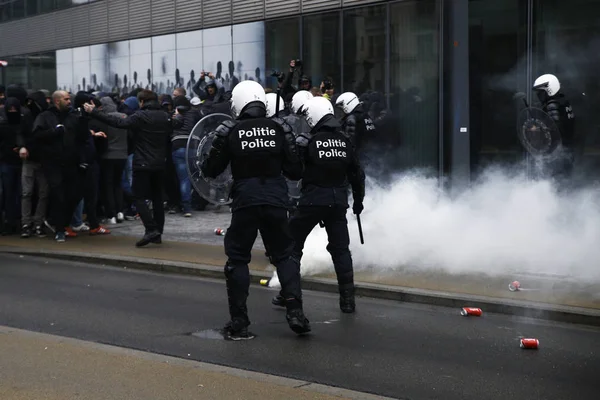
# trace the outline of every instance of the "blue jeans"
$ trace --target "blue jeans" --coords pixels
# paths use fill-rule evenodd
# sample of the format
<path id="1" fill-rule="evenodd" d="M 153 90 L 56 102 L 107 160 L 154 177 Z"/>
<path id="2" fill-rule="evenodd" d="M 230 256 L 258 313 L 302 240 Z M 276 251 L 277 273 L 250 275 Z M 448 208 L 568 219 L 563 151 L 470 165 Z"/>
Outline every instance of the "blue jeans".
<path id="1" fill-rule="evenodd" d="M 173 161 L 178 178 L 183 210 L 184 213 L 191 212 L 192 189 L 190 180 L 187 172 L 186 159 L 186 148 L 180 148 L 172 152 Z"/>
<path id="2" fill-rule="evenodd" d="M 82 199 L 77 206 L 73 214 L 71 222 L 71 226 L 74 227 L 78 227 L 82 225 L 83 223 L 82 219 L 84 204 L 84 200 Z"/>

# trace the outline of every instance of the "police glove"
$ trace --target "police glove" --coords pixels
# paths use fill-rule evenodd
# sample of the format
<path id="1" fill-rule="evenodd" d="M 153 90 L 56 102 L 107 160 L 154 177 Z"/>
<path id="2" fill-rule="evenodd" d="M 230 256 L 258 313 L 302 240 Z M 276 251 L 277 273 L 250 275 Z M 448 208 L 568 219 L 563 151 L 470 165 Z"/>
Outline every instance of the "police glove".
<path id="1" fill-rule="evenodd" d="M 354 202 L 353 207 L 353 213 L 356 215 L 360 215 L 364 209 L 362 202 Z"/>

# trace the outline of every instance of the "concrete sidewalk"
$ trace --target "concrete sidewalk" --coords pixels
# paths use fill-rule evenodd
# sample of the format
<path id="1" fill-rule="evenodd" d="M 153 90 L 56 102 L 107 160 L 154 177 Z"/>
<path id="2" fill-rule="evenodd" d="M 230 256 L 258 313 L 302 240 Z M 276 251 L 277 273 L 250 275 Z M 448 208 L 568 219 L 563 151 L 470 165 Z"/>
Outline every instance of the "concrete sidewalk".
<path id="1" fill-rule="evenodd" d="M 102 400 L 106 399 L 137 400 L 241 399 L 246 400 L 273 399 L 317 399 L 321 400 L 350 399 L 378 400 L 382 397 L 291 379 L 138 351 L 45 334 L 31 332 L 0 326 L 0 399 L 15 400 Z"/>
<path id="2" fill-rule="evenodd" d="M 486 311 L 528 316 L 563 321 L 600 325 L 600 285 L 571 281 L 563 277 L 541 276 L 518 276 L 451 275 L 435 271 L 406 271 L 402 273 L 386 274 L 358 269 L 355 274 L 359 295 L 456 307 L 471 306 L 485 307 Z M 222 245 L 175 241 L 166 241 L 160 246 L 151 245 L 140 249 L 134 246 L 137 237 L 113 235 L 94 237 L 82 235 L 59 245 L 50 239 L 30 238 L 26 240 L 13 236 L 0 238 L 0 251 L 29 255 L 40 255 L 82 261 L 164 272 L 186 274 L 223 279 L 222 269 L 226 259 Z M 250 267 L 254 282 L 272 276 L 273 267 L 269 263 L 261 249 L 255 249 Z M 331 274 L 303 277 L 305 289 L 321 290 L 335 292 L 337 288 L 332 267 Z M 527 290 L 515 292 L 508 291 L 508 284 L 517 278 Z"/>

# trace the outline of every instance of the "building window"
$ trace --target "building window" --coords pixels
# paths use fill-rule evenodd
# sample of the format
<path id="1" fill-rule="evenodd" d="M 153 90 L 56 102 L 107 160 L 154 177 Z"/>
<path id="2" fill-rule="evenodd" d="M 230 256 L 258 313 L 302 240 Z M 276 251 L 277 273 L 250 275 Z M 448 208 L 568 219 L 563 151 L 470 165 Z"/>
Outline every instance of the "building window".
<path id="1" fill-rule="evenodd" d="M 12 3 L 12 12 L 11 19 L 16 19 L 25 17 L 25 0 L 17 0 Z"/>
<path id="2" fill-rule="evenodd" d="M 338 12 L 305 16 L 303 19 L 303 42 L 304 74 L 311 77 L 313 87 L 319 88 L 321 82 L 327 78 L 331 78 L 336 89 L 336 92 L 339 91 L 341 74 L 340 51 L 341 42 L 340 37 L 340 15 Z"/>
<path id="3" fill-rule="evenodd" d="M 402 170 L 417 167 L 429 171 L 436 176 L 439 170 L 439 54 L 439 13 L 438 2 L 434 0 L 423 0 L 419 1 L 408 1 L 390 4 L 390 84 L 389 103 L 390 115 L 383 125 L 382 140 L 394 146 L 399 146 L 399 150 L 389 160 L 389 168 Z M 423 40 L 424 36 L 430 39 Z"/>
<path id="4" fill-rule="evenodd" d="M 381 5 L 344 11 L 343 61 L 343 74 L 344 78 L 343 91 L 352 91 L 359 95 L 369 90 L 374 90 L 381 93 L 385 93 L 385 58 L 386 30 L 385 26 L 386 14 L 386 5 Z"/>
<path id="5" fill-rule="evenodd" d="M 289 18 L 280 20 L 268 21 L 265 24 L 266 36 L 265 34 L 266 48 L 266 70 L 267 86 L 274 88 L 277 86 L 277 78 L 268 76 L 274 71 L 281 72 L 289 74 L 289 61 L 301 58 L 300 53 L 300 45 L 299 41 L 300 37 L 300 18 Z"/>

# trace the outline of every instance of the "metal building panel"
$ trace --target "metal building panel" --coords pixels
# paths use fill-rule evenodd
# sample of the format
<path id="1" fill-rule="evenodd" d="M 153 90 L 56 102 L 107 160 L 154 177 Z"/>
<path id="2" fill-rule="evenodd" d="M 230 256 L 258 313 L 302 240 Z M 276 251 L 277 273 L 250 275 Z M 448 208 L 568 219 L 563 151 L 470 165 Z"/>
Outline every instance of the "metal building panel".
<path id="1" fill-rule="evenodd" d="M 70 23 L 72 27 L 72 43 L 74 47 L 81 46 L 89 44 L 90 34 L 89 7 L 83 6 L 79 6 L 81 7 L 76 7 L 70 10 L 71 12 L 68 14 Z"/>
<path id="2" fill-rule="evenodd" d="M 39 36 L 35 40 L 31 40 L 32 44 L 28 47 L 32 48 L 31 52 L 44 51 L 56 49 L 55 34 L 54 30 L 55 24 L 55 18 L 54 14 L 43 14 L 36 17 L 35 23 L 36 29 L 33 33 L 36 31 L 47 33 Z"/>
<path id="3" fill-rule="evenodd" d="M 105 0 L 101 2 L 91 3 L 88 7 L 89 11 L 90 33 L 89 31 L 90 43 L 93 44 L 104 43 L 108 41 L 108 4 Z"/>
<path id="4" fill-rule="evenodd" d="M 151 21 L 152 35 L 157 35 L 175 32 L 175 0 L 152 0 L 151 5 Z"/>
<path id="5" fill-rule="evenodd" d="M 342 6 L 345 7 L 355 6 L 366 5 L 372 3 L 383 2 L 383 0 L 342 0 Z"/>
<path id="6" fill-rule="evenodd" d="M 176 0 L 176 17 L 175 21 L 176 31 L 179 32 L 193 30 L 197 30 L 202 28 L 202 0 Z"/>
<path id="7" fill-rule="evenodd" d="M 302 0 L 302 13 L 314 12 L 323 10 L 328 9 L 341 8 L 341 0 Z"/>
<path id="8" fill-rule="evenodd" d="M 237 23 L 262 20 L 265 18 L 265 5 L 264 0 L 233 0 L 233 24 Z"/>
<path id="9" fill-rule="evenodd" d="M 266 18 L 273 18 L 286 16 L 290 16 L 296 14 L 300 14 L 301 10 L 301 0 L 291 0 L 287 1 L 275 0 L 265 0 L 266 2 L 265 8 Z"/>
<path id="10" fill-rule="evenodd" d="M 54 17 L 54 26 L 55 44 L 55 48 L 58 49 L 64 48 L 73 47 L 73 26 L 71 22 L 71 12 L 59 12 L 53 13 Z"/>
<path id="11" fill-rule="evenodd" d="M 152 36 L 151 13 L 151 4 L 149 0 L 128 0 L 129 8 L 128 12 L 129 16 L 129 38 L 139 38 Z"/>
<path id="12" fill-rule="evenodd" d="M 203 0 L 203 28 L 210 27 L 230 25 L 232 22 L 231 10 L 232 4 L 232 0 Z"/>
<path id="13" fill-rule="evenodd" d="M 127 1 L 119 0 L 107 0 L 108 22 L 108 36 L 107 41 L 110 42 L 124 40 L 128 38 L 129 32 L 129 9 Z"/>

